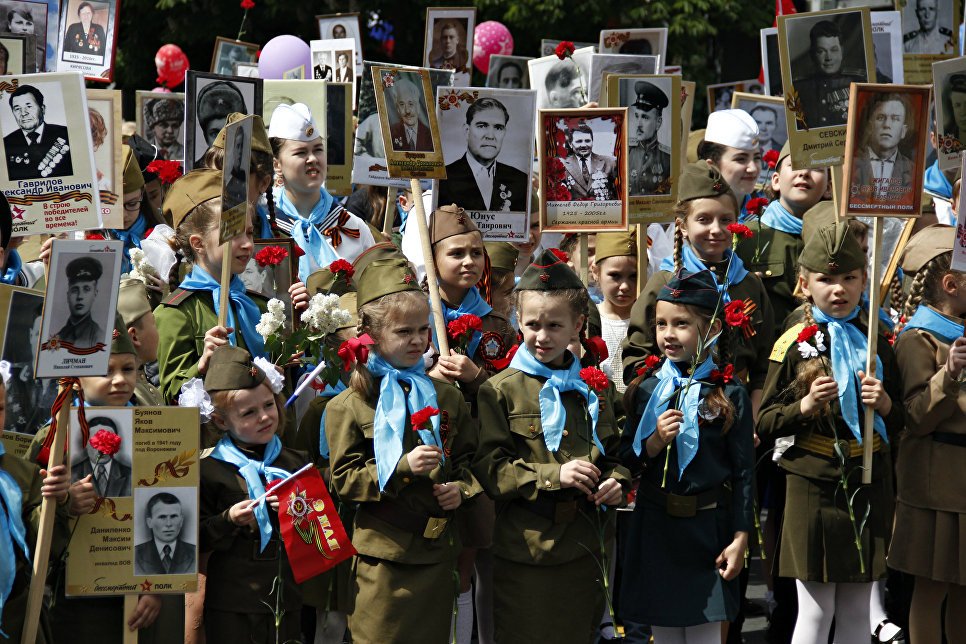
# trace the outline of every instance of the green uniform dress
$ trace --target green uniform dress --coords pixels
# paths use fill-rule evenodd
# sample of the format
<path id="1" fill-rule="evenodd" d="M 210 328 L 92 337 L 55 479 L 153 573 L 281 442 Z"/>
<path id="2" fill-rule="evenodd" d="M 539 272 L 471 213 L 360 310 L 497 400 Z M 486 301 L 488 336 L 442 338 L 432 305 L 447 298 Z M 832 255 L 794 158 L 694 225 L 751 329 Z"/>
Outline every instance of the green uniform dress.
<path id="1" fill-rule="evenodd" d="M 618 463 L 619 438 L 611 396 L 602 395 L 596 432 L 606 452 L 602 454 L 589 438 L 591 427 L 586 400 L 576 391 L 562 392 L 561 399 L 567 415 L 558 451 L 550 452 L 544 439 L 538 395 L 547 379 L 529 375 L 511 366 L 485 383 L 479 390 L 480 442 L 472 467 L 487 492 L 496 502 L 497 513 L 492 550 L 494 557 L 494 616 L 498 643 L 523 642 L 587 643 L 592 640 L 606 604 L 598 566 L 601 544 L 611 543 L 614 533 L 615 511 L 600 512 L 574 488 L 561 488 L 560 471 L 563 464 L 576 459 L 591 461 L 601 470 L 601 481 L 614 477 L 626 490 L 631 482 L 628 471 Z"/>
<path id="2" fill-rule="evenodd" d="M 798 259 L 804 247 L 804 242 L 800 236 L 787 233 L 756 222 L 750 222 L 749 226 L 755 234 L 753 238 L 742 240 L 736 251 L 743 261 L 747 270 L 759 277 L 771 302 L 776 335 L 786 328 L 786 318 L 800 303 L 794 295 L 798 279 Z"/>
<path id="3" fill-rule="evenodd" d="M 373 444 L 375 412 L 381 379 L 374 379 L 373 394 L 368 399 L 352 388 L 341 393 L 326 405 L 326 432 L 330 446 L 330 459 L 333 487 L 344 502 L 358 503 L 351 540 L 358 553 L 353 562 L 352 598 L 348 625 L 357 644 L 425 642 L 431 644 L 448 642 L 454 601 L 458 591 L 456 561 L 461 545 L 452 512 L 443 512 L 433 494 L 433 484 L 446 482 L 460 486 L 464 504 L 482 491 L 469 469 L 477 434 L 473 420 L 459 390 L 445 382 L 432 379 L 436 391 L 445 460 L 428 475 L 413 475 L 406 455 L 418 445 L 420 435 L 411 429 L 407 412 L 402 455 L 384 490 L 380 492 Z"/>
<path id="4" fill-rule="evenodd" d="M 781 531 L 779 575 L 805 581 L 863 583 L 885 576 L 885 559 L 893 520 L 894 498 L 892 457 L 889 448 L 876 436 L 870 486 L 856 497 L 855 510 L 860 520 L 868 501 L 872 508 L 862 538 L 865 572 L 860 571 L 859 557 L 847 508 L 841 493 L 836 493 L 842 471 L 832 445 L 836 437 L 850 442 L 842 447 L 846 457 L 850 493 L 857 489 L 861 480 L 862 450 L 843 418 L 838 399 L 831 401 L 830 416 L 804 417 L 801 412 L 801 401 L 808 389 L 799 392 L 792 387 L 797 371 L 804 359 L 798 349 L 797 336 L 805 324 L 791 326 L 778 340 L 772 353 L 757 426 L 758 432 L 765 440 L 788 435 L 795 437 L 795 444 L 784 452 L 779 465 L 787 472 L 786 507 Z M 884 420 L 890 440 L 894 440 L 903 423 L 902 386 L 896 360 L 884 331 L 880 328 L 877 349 L 883 371 L 881 380 L 893 403 L 890 413 Z M 863 312 L 851 322 L 865 335 L 867 327 L 867 315 Z M 828 344 L 830 335 L 825 324 L 818 324 Z M 865 416 L 859 408 L 860 424 Z M 819 355 L 830 357 L 828 349 Z"/>
<path id="5" fill-rule="evenodd" d="M 761 280 L 750 271 L 741 282 L 730 285 L 728 292 L 732 299 L 750 300 L 757 306 L 751 314 L 751 323 L 754 335 L 746 339 L 740 331 L 733 334 L 734 340 L 730 349 L 735 370 L 747 384 L 749 390 L 762 389 L 767 371 L 767 359 L 774 341 L 774 322 L 771 300 Z M 673 274 L 667 271 L 658 271 L 651 276 L 632 309 L 628 334 L 622 345 L 622 361 L 625 383 L 631 382 L 637 373 L 637 369 L 643 366 L 645 358 L 650 355 L 661 356 L 657 346 L 654 319 L 657 297 L 661 290 L 672 278 Z M 723 281 L 727 268 L 727 261 L 716 263 L 708 263 L 708 268 L 718 277 L 719 283 Z"/>
<path id="6" fill-rule="evenodd" d="M 735 408 L 734 423 L 725 432 L 723 418 L 699 419 L 699 448 L 679 479 L 678 450 L 665 448 L 653 458 L 648 457 L 645 444 L 639 457 L 633 452 L 633 443 L 639 422 L 659 380 L 654 375 L 643 382 L 636 392 L 635 409 L 629 415 L 621 443 L 621 456 L 632 472 L 639 473 L 641 480 L 625 546 L 624 570 L 637 572 L 624 575 L 621 587 L 621 616 L 635 623 L 671 627 L 684 627 L 713 622 L 735 620 L 740 604 L 739 578 L 724 581 L 714 563 L 719 554 L 732 542 L 736 531 L 753 532 L 753 516 L 755 451 L 753 435 L 753 420 L 749 396 L 744 387 L 736 384 L 725 385 L 724 392 Z M 685 511 L 672 509 L 677 500 L 695 507 Z M 702 401 L 712 390 L 711 386 L 701 385 Z M 666 485 L 662 487 L 666 461 L 668 465 Z M 698 414 L 708 413 L 702 403 Z"/>

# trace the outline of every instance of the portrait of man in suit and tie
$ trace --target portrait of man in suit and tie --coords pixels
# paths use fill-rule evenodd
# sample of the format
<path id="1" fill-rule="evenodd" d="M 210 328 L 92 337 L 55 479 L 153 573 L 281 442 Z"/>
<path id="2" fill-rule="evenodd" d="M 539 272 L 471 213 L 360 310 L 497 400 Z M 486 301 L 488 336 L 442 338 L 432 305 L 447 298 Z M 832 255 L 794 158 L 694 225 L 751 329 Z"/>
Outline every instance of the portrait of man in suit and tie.
<path id="1" fill-rule="evenodd" d="M 45 98 L 40 89 L 28 84 L 22 84 L 11 94 L 7 101 L 18 129 L 4 136 L 4 149 L 9 180 L 25 180 L 69 176 L 73 174 L 69 133 L 66 126 L 45 122 L 46 111 Z"/>
<path id="2" fill-rule="evenodd" d="M 317 80 L 333 81 L 333 69 L 330 64 L 332 52 L 325 51 L 314 52 L 313 78 Z"/>
<path id="3" fill-rule="evenodd" d="M 190 574 L 196 571 L 196 546 L 181 537 L 185 524 L 185 509 L 180 498 L 171 493 L 162 491 L 153 494 L 147 502 L 142 513 L 143 519 L 149 534 L 149 540 L 135 545 L 135 575 Z"/>
<path id="4" fill-rule="evenodd" d="M 80 458 L 71 465 L 71 482 L 77 482 L 91 474 L 97 495 L 104 497 L 125 497 L 131 495 L 131 466 L 121 461 L 118 457 L 121 452 L 112 456 L 104 455 L 88 443 L 81 452 Z M 113 419 L 105 416 L 96 416 L 88 420 L 89 436 L 94 437 L 98 431 L 104 430 L 119 435 L 119 427 Z M 125 440 L 121 442 L 123 450 Z"/>
<path id="5" fill-rule="evenodd" d="M 387 92 L 387 97 L 395 109 L 390 120 L 390 131 L 393 150 L 404 152 L 409 151 L 430 152 L 434 150 L 431 132 L 428 126 L 427 108 L 423 94 L 419 86 L 405 77 L 400 77 Z"/>
<path id="6" fill-rule="evenodd" d="M 569 130 L 566 143 L 570 153 L 561 159 L 566 173 L 565 181 L 569 186 L 573 201 L 605 201 L 617 199 L 618 195 L 615 184 L 618 170 L 617 158 L 611 155 L 594 152 L 594 131 L 588 124 L 583 123 Z"/>
<path id="7" fill-rule="evenodd" d="M 859 146 L 853 158 L 850 181 L 850 203 L 887 203 L 891 204 L 908 202 L 915 188 L 914 176 L 916 160 L 907 155 L 904 151 L 915 156 L 916 145 L 906 139 L 913 129 L 916 118 L 912 113 L 909 99 L 902 94 L 893 92 L 879 92 L 869 96 L 864 106 L 858 140 Z"/>

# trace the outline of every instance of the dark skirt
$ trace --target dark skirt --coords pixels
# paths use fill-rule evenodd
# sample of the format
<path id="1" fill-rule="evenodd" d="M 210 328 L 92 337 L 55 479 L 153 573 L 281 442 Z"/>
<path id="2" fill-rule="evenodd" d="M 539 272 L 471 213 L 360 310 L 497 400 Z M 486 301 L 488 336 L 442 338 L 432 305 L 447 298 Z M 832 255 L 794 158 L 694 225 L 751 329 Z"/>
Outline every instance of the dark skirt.
<path id="1" fill-rule="evenodd" d="M 484 494 L 479 494 L 467 508 L 460 508 L 456 514 L 461 543 L 464 548 L 486 549 L 492 547 L 495 518 L 495 503 Z"/>
<path id="2" fill-rule="evenodd" d="M 896 517 L 891 549 L 888 558 L 889 566 L 894 569 L 931 580 L 959 585 L 966 585 L 966 514 L 939 511 L 907 505 L 899 501 L 896 508 Z"/>
<path id="3" fill-rule="evenodd" d="M 275 616 L 269 613 L 240 613 L 210 609 L 205 609 L 204 616 L 206 640 L 209 644 L 217 642 L 231 642 L 241 644 L 275 644 L 275 642 L 301 642 L 301 618 L 300 611 L 289 611 L 284 614 L 276 637 Z"/>
<path id="4" fill-rule="evenodd" d="M 722 621 L 733 621 L 737 614 L 740 601 L 740 591 L 738 578 L 725 582 L 715 564 L 717 557 L 735 539 L 730 507 L 722 507 L 700 511 L 693 517 L 679 518 L 669 516 L 665 509 L 650 503 L 638 496 L 638 502 L 631 516 L 623 566 L 625 572 L 620 589 L 620 614 L 624 618 L 637 623 L 669 627 L 684 627 Z"/>

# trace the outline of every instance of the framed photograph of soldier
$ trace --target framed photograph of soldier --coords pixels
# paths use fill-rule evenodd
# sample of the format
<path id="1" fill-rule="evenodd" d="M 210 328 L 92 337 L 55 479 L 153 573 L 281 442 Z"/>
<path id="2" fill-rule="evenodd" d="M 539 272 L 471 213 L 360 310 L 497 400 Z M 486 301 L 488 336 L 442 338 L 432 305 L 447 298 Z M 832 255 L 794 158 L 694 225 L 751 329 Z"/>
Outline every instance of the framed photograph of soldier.
<path id="1" fill-rule="evenodd" d="M 71 409 L 69 456 L 73 476 L 91 476 L 99 490 L 103 488 L 92 512 L 79 517 L 68 547 L 65 591 L 68 596 L 87 596 L 133 594 L 142 592 L 183 594 L 197 589 L 198 506 L 200 422 L 197 407 L 85 407 L 89 430 L 86 436 L 79 423 L 77 408 Z M 96 449 L 98 431 L 120 436 L 120 452 L 110 457 Z"/>
<path id="2" fill-rule="evenodd" d="M 901 19 L 901 14 L 897 11 L 877 11 L 871 13 L 873 47 L 877 83 L 904 84 L 903 48 Z"/>
<path id="3" fill-rule="evenodd" d="M 0 329 L 2 333 L 0 358 L 10 364 L 10 380 L 6 386 L 6 412 L 2 437 L 6 439 L 16 433 L 31 437 L 49 420 L 51 407 L 57 395 L 57 379 L 40 379 L 34 377 L 35 355 L 39 345 L 44 299 L 42 292 L 6 285 L 0 285 Z"/>
<path id="4" fill-rule="evenodd" d="M 330 82 L 350 83 L 353 87 L 353 96 L 355 96 L 356 76 L 354 69 L 355 52 L 354 54 L 355 42 L 352 38 L 345 38 L 334 40 L 314 40 L 310 43 L 312 60 L 312 79 Z"/>
<path id="5" fill-rule="evenodd" d="M 492 54 L 490 58 L 486 82 L 486 87 L 504 89 L 530 89 L 528 67 L 528 61 L 533 59 L 530 57 Z"/>
<path id="6" fill-rule="evenodd" d="M 556 47 L 563 41 L 559 40 L 545 39 L 541 39 L 540 52 L 540 57 L 547 57 L 555 54 Z M 592 48 L 593 53 L 598 53 L 598 43 L 576 41 L 572 41 L 576 49 Z"/>
<path id="7" fill-rule="evenodd" d="M 660 57 L 660 63 L 666 62 L 667 28 L 633 28 L 631 29 L 609 29 L 601 30 L 598 50 L 600 54 L 656 55 Z"/>
<path id="8" fill-rule="evenodd" d="M 121 240 L 58 240 L 52 244 L 45 296 L 45 305 L 34 374 L 39 378 L 57 378 L 69 376 L 94 376 L 107 374 L 114 325 L 123 247 Z"/>
<path id="9" fill-rule="evenodd" d="M 779 16 L 777 24 L 782 71 L 786 125 L 789 135 L 792 166 L 797 169 L 831 166 L 841 164 L 845 151 L 850 83 L 876 82 L 870 16 L 868 7 Z"/>
<path id="10" fill-rule="evenodd" d="M 122 121 L 121 90 L 87 89 L 88 112 L 92 139 L 97 180 L 100 198 L 101 216 L 104 228 L 123 229 L 123 162 L 121 129 Z"/>
<path id="11" fill-rule="evenodd" d="M 51 16 L 56 19 L 48 26 L 48 3 L 43 1 L 23 0 L 7 0 L 3 5 L 3 10 L 0 14 L 0 32 L 34 37 L 35 57 L 38 71 L 43 71 L 49 68 L 54 69 L 53 65 L 57 60 L 58 47 L 51 47 L 49 58 L 46 47 L 48 40 L 56 43 L 57 31 L 57 5 L 53 5 Z M 25 69 L 25 73 L 31 73 Z"/>
<path id="12" fill-rule="evenodd" d="M 839 201 L 841 216 L 853 215 L 918 217 L 920 212 L 928 135 L 930 88 L 926 86 L 871 84 L 853 84 L 851 89 L 847 144 L 842 185 L 847 188 L 847 197 Z"/>
<path id="13" fill-rule="evenodd" d="M 445 178 L 445 167 L 436 113 L 430 106 L 434 104 L 428 69 L 412 69 L 377 65 L 372 67 L 372 71 L 376 102 L 387 161 L 389 176 L 396 178 L 439 179 Z"/>
<path id="14" fill-rule="evenodd" d="M 185 145 L 184 123 L 185 105 L 185 94 L 136 90 L 135 97 L 136 132 L 150 143 L 158 147 L 160 157 L 170 160 L 183 160 Z"/>
<path id="15" fill-rule="evenodd" d="M 258 66 L 258 62 L 234 62 L 232 65 L 231 75 L 246 78 L 259 78 Z"/>
<path id="16" fill-rule="evenodd" d="M 627 229 L 627 128 L 628 108 L 611 108 L 607 107 L 575 110 L 538 110 L 538 155 L 542 196 L 540 218 L 542 230 L 558 232 L 594 232 Z"/>
<path id="17" fill-rule="evenodd" d="M 782 96 L 781 67 L 778 44 L 777 28 L 760 29 L 761 59 L 765 93 L 771 96 Z"/>
<path id="18" fill-rule="evenodd" d="M 589 91 L 590 101 L 597 102 L 601 101 L 602 92 L 606 90 L 606 86 L 601 85 L 604 73 L 621 74 L 658 74 L 660 69 L 660 56 L 656 55 L 601 54 L 591 54 L 590 59 L 590 86 Z"/>
<path id="19" fill-rule="evenodd" d="M 376 97 L 372 71 L 373 67 L 384 63 L 365 61 L 363 74 L 359 90 L 357 115 L 358 126 L 355 130 L 353 143 L 352 182 L 365 184 L 403 188 L 407 188 L 411 185 L 408 180 L 393 178 L 389 176 L 380 118 L 380 110 L 377 110 Z M 452 86 L 454 74 L 453 70 L 439 70 L 428 70 L 433 97 L 439 86 Z M 427 190 L 432 186 L 428 180 L 422 183 L 423 189 Z M 399 69 L 411 70 L 420 69 L 415 67 L 399 66 Z"/>
<path id="20" fill-rule="evenodd" d="M 227 76 L 234 75 L 234 63 L 240 63 L 257 64 L 259 45 L 254 43 L 250 43 L 217 36 L 215 42 L 210 71 L 216 74 Z"/>
<path id="21" fill-rule="evenodd" d="M 966 58 L 961 57 L 945 61 L 938 62 L 932 65 L 935 107 L 937 148 L 938 161 L 941 169 L 950 171 L 959 167 L 961 161 L 960 157 L 966 140 Z"/>
<path id="22" fill-rule="evenodd" d="M 0 33 L 0 75 L 16 75 L 36 72 L 35 59 L 36 54 L 33 36 Z"/>
<path id="23" fill-rule="evenodd" d="M 342 83 L 326 83 L 325 131 L 327 163 L 325 187 L 330 194 L 347 197 L 352 192 L 352 141 L 353 125 L 352 120 L 353 96 L 353 85 Z"/>
<path id="24" fill-rule="evenodd" d="M 537 109 L 565 109 L 580 108 L 589 102 L 589 89 L 587 82 L 590 77 L 590 62 L 595 50 L 589 46 L 575 50 L 573 56 L 560 60 L 552 51 L 550 55 L 528 61 L 529 75 L 532 89 L 537 90 Z"/>
<path id="25" fill-rule="evenodd" d="M 434 69 L 454 70 L 453 84 L 457 86 L 470 86 L 472 70 L 473 39 L 476 21 L 476 8 L 452 8 L 428 7 L 426 13 L 423 66 Z"/>
<path id="26" fill-rule="evenodd" d="M 186 172 L 199 165 L 204 154 L 214 141 L 218 133 L 225 125 L 228 114 L 235 112 L 261 116 L 263 103 L 263 83 L 262 79 L 233 77 L 189 70 L 186 75 L 186 85 L 185 152 L 184 163 Z"/>
<path id="27" fill-rule="evenodd" d="M 221 217 L 219 243 L 223 244 L 244 233 L 246 225 L 246 217 L 250 205 L 248 200 L 249 188 L 253 117 L 249 116 L 226 126 L 225 153 L 222 182 Z"/>
<path id="28" fill-rule="evenodd" d="M 338 14 L 321 15 L 315 17 L 318 26 L 319 38 L 323 40 L 350 38 L 355 41 L 353 68 L 357 76 L 362 76 L 363 65 L 362 44 L 359 13 L 340 13 Z"/>
<path id="29" fill-rule="evenodd" d="M 788 137 L 786 122 L 784 116 L 783 100 L 779 97 L 767 96 L 736 91 L 732 98 L 732 107 L 743 110 L 751 115 L 759 126 L 759 143 L 762 155 L 771 150 L 780 152 Z M 764 163 L 757 183 L 763 186 L 772 171 Z"/>
<path id="30" fill-rule="evenodd" d="M 629 223 L 648 223 L 668 220 L 668 214 L 676 201 L 678 175 L 681 167 L 679 142 L 682 136 L 681 103 L 682 99 L 681 78 L 677 75 L 631 75 L 609 74 L 606 79 L 608 107 L 627 107 L 627 210 Z"/>
<path id="31" fill-rule="evenodd" d="M 117 28 L 120 4 L 118 0 L 66 0 L 60 4 L 59 33 L 58 37 L 59 55 L 56 68 L 58 72 L 78 71 L 82 73 L 89 82 L 112 83 L 117 34 Z"/>
<path id="32" fill-rule="evenodd" d="M 454 203 L 463 208 L 481 231 L 484 241 L 513 241 L 526 238 L 529 233 L 530 176 L 532 167 L 536 96 L 533 90 L 458 88 L 439 88 L 436 105 L 447 177 L 439 180 L 433 196 L 433 209 Z"/>
<path id="33" fill-rule="evenodd" d="M 6 196 L 14 215 L 12 234 L 16 236 L 102 228 L 93 145 L 83 76 L 75 71 L 1 77 L 0 120 L 3 166 L 0 170 L 0 188 Z"/>
<path id="34" fill-rule="evenodd" d="M 709 112 L 727 109 L 731 109 L 733 96 L 737 92 L 752 92 L 752 84 L 758 85 L 757 80 L 753 81 L 743 81 L 712 84 L 707 85 L 707 92 L 708 108 Z"/>
<path id="35" fill-rule="evenodd" d="M 931 65 L 936 62 L 953 58 L 959 54 L 959 25 L 963 18 L 960 0 L 896 0 L 895 9 L 901 13 L 901 24 L 904 58 L 905 82 L 913 84 L 929 83 L 931 75 Z"/>
<path id="36" fill-rule="evenodd" d="M 285 303 L 286 315 L 286 327 L 288 331 L 293 331 L 292 326 L 295 316 L 292 302 L 288 292 L 289 287 L 297 279 L 298 263 L 291 260 L 296 257 L 294 242 L 291 238 L 279 239 L 258 239 L 254 241 L 253 254 L 242 274 L 239 275 L 247 290 L 253 291 L 263 296 L 267 299 L 277 299 Z M 276 265 L 264 264 L 256 259 L 259 253 L 270 247 L 281 248 L 288 254 Z"/>

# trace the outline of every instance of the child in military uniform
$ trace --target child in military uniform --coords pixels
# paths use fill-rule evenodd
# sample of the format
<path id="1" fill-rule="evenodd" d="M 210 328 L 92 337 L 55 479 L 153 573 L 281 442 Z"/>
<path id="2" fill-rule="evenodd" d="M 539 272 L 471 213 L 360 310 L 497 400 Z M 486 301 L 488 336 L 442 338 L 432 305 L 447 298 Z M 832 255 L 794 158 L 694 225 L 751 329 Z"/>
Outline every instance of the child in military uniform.
<path id="1" fill-rule="evenodd" d="M 741 109 L 726 109 L 713 112 L 709 115 L 703 141 L 698 144 L 697 157 L 718 170 L 733 192 L 738 202 L 739 221 L 743 221 L 747 215 L 745 205 L 753 195 L 759 176 L 762 164 L 758 124 L 750 114 Z"/>
<path id="2" fill-rule="evenodd" d="M 207 642 L 263 642 L 300 640 L 301 593 L 294 581 L 279 532 L 277 496 L 270 495 L 262 503 L 252 503 L 265 493 L 266 485 L 294 473 L 308 461 L 308 455 L 283 446 L 279 434 L 284 411 L 284 400 L 279 396 L 283 378 L 268 361 L 256 359 L 254 364 L 249 353 L 240 347 L 221 346 L 212 352 L 204 383 L 214 409 L 211 420 L 224 435 L 202 460 L 200 496 L 200 550 L 208 554 L 204 617 Z M 271 607 L 278 607 L 282 612 L 279 625 Z"/>
<path id="3" fill-rule="evenodd" d="M 618 461 L 619 441 L 612 398 L 595 378 L 590 380 L 601 393 L 600 399 L 581 377 L 580 362 L 567 347 L 583 327 L 589 296 L 576 274 L 552 252 L 546 251 L 526 270 L 517 287 L 516 305 L 523 341 L 507 369 L 487 381 L 479 390 L 480 436 L 473 468 L 487 492 L 497 503 L 497 518 L 493 539 L 496 642 L 589 642 L 594 638 L 606 602 L 600 579 L 601 545 L 613 539 L 613 512 L 602 513 L 600 505 L 619 506 L 630 476 Z"/>
<path id="4" fill-rule="evenodd" d="M 487 242 L 483 244 L 490 259 L 490 281 L 488 285 L 488 301 L 496 313 L 509 321 L 512 314 L 512 303 L 511 298 L 516 282 L 514 273 L 519 255 L 519 250 L 515 245 L 508 242 Z"/>
<path id="5" fill-rule="evenodd" d="M 731 330 L 723 324 L 718 283 L 711 271 L 690 272 L 683 268 L 658 291 L 655 308 L 656 342 L 665 362 L 659 370 L 655 366 L 635 378 L 627 392 L 625 406 L 631 411 L 622 440 L 622 459 L 641 479 L 626 545 L 625 570 L 641 573 L 625 575 L 621 588 L 621 615 L 630 622 L 651 625 L 656 644 L 679 643 L 720 644 L 722 623 L 736 620 L 742 597 L 738 577 L 743 567 L 749 532 L 753 529 L 754 467 L 753 411 L 746 388 L 730 375 L 729 352 Z M 701 340 L 717 336 L 716 342 L 699 354 Z M 696 385 L 681 391 L 689 375 Z"/>
<path id="6" fill-rule="evenodd" d="M 607 346 L 608 358 L 601 368 L 613 382 L 618 393 L 622 395 L 626 388 L 623 374 L 621 345 L 627 336 L 633 308 L 637 300 L 637 231 L 612 233 L 601 233 L 596 236 L 595 256 L 591 268 L 604 299 L 598 307 L 602 337 Z"/>
<path id="7" fill-rule="evenodd" d="M 374 261 L 361 273 L 357 294 L 360 329 L 373 340 L 367 363 L 357 360 L 348 390 L 335 397 L 327 406 L 325 429 L 331 450 L 330 459 L 333 484 L 343 502 L 358 503 L 351 540 L 358 553 L 353 562 L 353 601 L 348 620 L 354 643 L 448 642 L 458 584 L 453 580 L 461 541 L 453 523 L 456 508 L 480 492 L 469 466 L 476 435 L 473 419 L 459 389 L 425 375 L 423 356 L 429 341 L 429 306 L 415 276 L 405 259 Z"/>
<path id="8" fill-rule="evenodd" d="M 796 442 L 783 453 L 780 466 L 787 472 L 786 508 L 781 533 L 779 576 L 795 578 L 799 607 L 793 642 L 826 643 L 832 620 L 836 615 L 836 640 L 848 643 L 869 640 L 869 605 L 874 581 L 885 576 L 885 559 L 893 513 L 892 461 L 887 442 L 902 425 L 903 411 L 898 401 L 902 385 L 890 344 L 880 331 L 876 354 L 881 365 L 876 374 L 865 374 L 867 313 L 858 306 L 866 283 L 866 257 L 847 224 L 838 223 L 819 229 L 807 243 L 800 257 L 800 287 L 808 300 L 802 307 L 803 322 L 790 327 L 774 346 L 758 424 L 759 433 L 768 437 L 794 436 Z M 862 409 L 870 405 L 876 414 L 873 443 L 872 484 L 853 497 L 851 493 L 859 486 L 863 447 Z M 851 517 L 861 522 L 867 508 L 869 512 L 858 550 Z M 848 491 L 839 490 L 843 478 L 848 480 Z"/>
<path id="9" fill-rule="evenodd" d="M 146 286 L 141 280 L 127 278 L 122 280 L 119 286 L 117 310 L 137 351 L 138 364 L 135 397 L 139 406 L 163 406 L 165 402 L 158 389 L 148 382 L 143 365 L 157 361 L 158 351 L 158 330 Z"/>
<path id="10" fill-rule="evenodd" d="M 940 644 L 943 640 L 942 606 L 945 602 L 945 633 L 950 642 L 966 632 L 966 544 L 961 526 L 966 522 L 966 490 L 963 471 L 966 453 L 966 392 L 959 383 L 966 364 L 966 341 L 963 320 L 966 316 L 966 278 L 950 268 L 955 229 L 943 226 L 926 227 L 909 241 L 905 257 L 923 265 L 914 279 L 906 312 L 910 317 L 894 346 L 903 384 L 903 402 L 908 414 L 897 468 L 897 508 L 888 562 L 891 568 L 916 576 L 909 619 L 911 641 L 924 644 Z"/>

